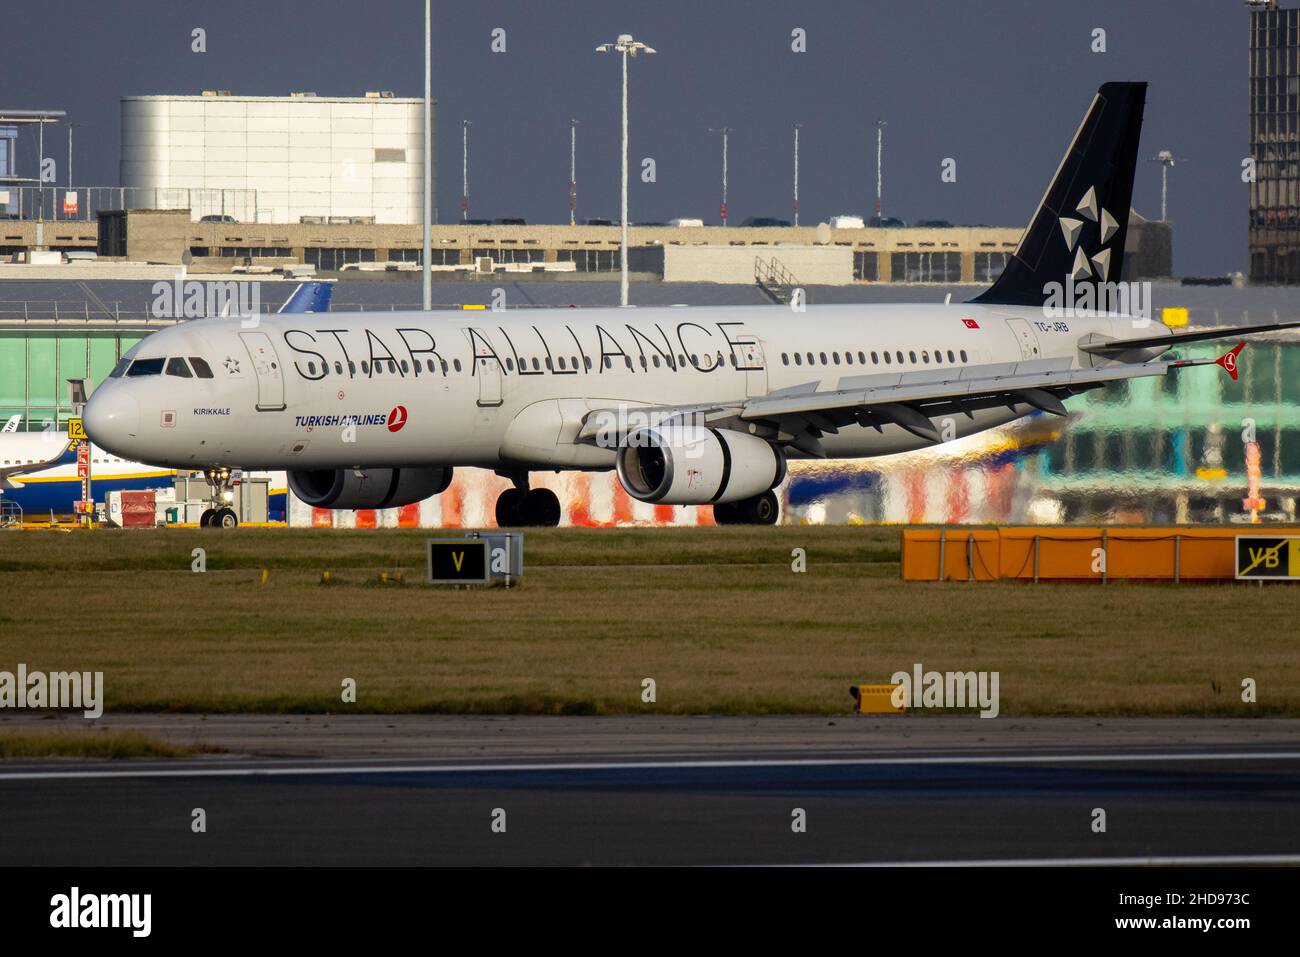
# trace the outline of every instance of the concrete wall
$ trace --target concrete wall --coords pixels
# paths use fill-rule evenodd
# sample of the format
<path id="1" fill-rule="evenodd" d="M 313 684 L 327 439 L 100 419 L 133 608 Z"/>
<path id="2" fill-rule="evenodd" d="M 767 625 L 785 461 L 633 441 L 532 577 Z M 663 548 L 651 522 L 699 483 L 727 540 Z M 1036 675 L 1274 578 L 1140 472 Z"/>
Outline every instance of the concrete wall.
<path id="1" fill-rule="evenodd" d="M 773 246 L 668 246 L 664 248 L 664 280 L 670 282 L 754 283 L 757 258 L 762 260 L 765 268 L 773 258 L 800 283 L 820 285 L 838 285 L 851 283 L 853 279 L 853 251 L 850 247 L 781 245 Z"/>
<path id="2" fill-rule="evenodd" d="M 128 212 L 127 227 L 127 259 L 136 262 L 161 263 L 173 264 L 181 261 L 179 254 L 187 248 L 190 229 L 190 210 L 136 210 Z"/>
<path id="3" fill-rule="evenodd" d="M 252 211 L 228 211 L 239 219 L 271 223 L 297 223 L 301 216 L 373 216 L 377 223 L 415 223 L 422 219 L 423 103 L 420 99 L 352 97 L 348 98 L 204 96 L 124 97 L 121 102 L 121 185 L 130 188 L 248 191 Z M 202 213 L 192 201 L 195 219 Z"/>

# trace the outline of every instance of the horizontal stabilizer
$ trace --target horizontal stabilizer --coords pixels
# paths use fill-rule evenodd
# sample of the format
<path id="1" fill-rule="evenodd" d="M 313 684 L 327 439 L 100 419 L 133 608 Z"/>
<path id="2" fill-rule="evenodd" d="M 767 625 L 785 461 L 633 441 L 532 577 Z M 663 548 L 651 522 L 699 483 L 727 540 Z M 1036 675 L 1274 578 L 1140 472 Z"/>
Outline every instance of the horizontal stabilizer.
<path id="1" fill-rule="evenodd" d="M 1245 335 L 1300 328 L 1300 321 L 1284 321 L 1272 323 L 1247 326 L 1225 327 L 1129 339 L 1092 340 L 1078 345 L 1081 350 L 1094 355 L 1111 356 L 1137 350 L 1153 348 L 1171 348 L 1184 343 L 1238 338 Z"/>

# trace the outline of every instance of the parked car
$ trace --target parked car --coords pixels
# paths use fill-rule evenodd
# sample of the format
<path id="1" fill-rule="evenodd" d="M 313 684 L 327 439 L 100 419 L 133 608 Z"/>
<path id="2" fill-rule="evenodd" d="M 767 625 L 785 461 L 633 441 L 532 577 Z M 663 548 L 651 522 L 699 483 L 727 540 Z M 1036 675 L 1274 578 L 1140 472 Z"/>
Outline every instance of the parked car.
<path id="1" fill-rule="evenodd" d="M 952 228 L 951 222 L 944 220 L 935 220 L 927 219 L 916 221 L 913 225 L 918 228 Z"/>
<path id="2" fill-rule="evenodd" d="M 586 226 L 611 226 L 618 225 L 617 222 L 609 219 L 597 218 L 590 218 L 585 221 Z"/>
<path id="3" fill-rule="evenodd" d="M 907 228 L 907 223 L 900 219 L 893 217 L 878 217 L 874 216 L 869 220 L 868 225 L 875 228 Z"/>
<path id="4" fill-rule="evenodd" d="M 741 227 L 759 228 L 780 227 L 790 227 L 791 223 L 787 220 L 770 217 L 749 217 L 741 223 Z"/>
<path id="5" fill-rule="evenodd" d="M 225 214 L 209 214 L 201 217 L 199 221 L 203 223 L 237 224 L 239 221 L 232 216 Z"/>
<path id="6" fill-rule="evenodd" d="M 499 218 L 493 221 L 493 225 L 514 226 L 523 226 L 527 225 L 525 218 Z"/>
<path id="7" fill-rule="evenodd" d="M 694 227 L 704 227 L 703 219 L 699 218 L 687 218 L 675 218 L 670 220 L 668 225 L 672 227 L 681 227 L 685 228 Z"/>
<path id="8" fill-rule="evenodd" d="M 837 215 L 831 217 L 829 223 L 830 227 L 836 229 L 860 229 L 865 227 L 865 223 L 863 217 L 855 215 Z"/>
<path id="9" fill-rule="evenodd" d="M 493 221 L 489 219 L 467 219 L 462 221 L 462 225 L 471 226 L 489 226 L 493 224 Z"/>

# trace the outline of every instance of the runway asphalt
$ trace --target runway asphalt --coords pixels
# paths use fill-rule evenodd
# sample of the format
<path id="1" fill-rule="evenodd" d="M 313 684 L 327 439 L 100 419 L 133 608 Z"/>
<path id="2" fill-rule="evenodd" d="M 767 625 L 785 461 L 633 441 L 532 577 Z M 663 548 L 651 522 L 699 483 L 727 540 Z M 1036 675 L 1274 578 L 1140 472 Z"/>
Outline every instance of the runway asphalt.
<path id="1" fill-rule="evenodd" d="M 0 762 L 0 865 L 309 864 L 613 864 L 1144 863 L 1300 863 L 1300 722 L 1290 720 L 1054 719 L 691 718 L 256 717 L 118 716 L 117 726 L 182 729 L 227 724 L 207 737 L 262 743 L 213 758 L 142 762 L 30 761 Z M 377 733 L 390 743 L 368 753 L 356 744 Z M 206 833 L 191 828 L 196 807 L 206 814 Z M 1099 808 L 1105 812 L 1105 833 L 1094 830 Z M 344 748 L 325 746 L 335 731 Z"/>

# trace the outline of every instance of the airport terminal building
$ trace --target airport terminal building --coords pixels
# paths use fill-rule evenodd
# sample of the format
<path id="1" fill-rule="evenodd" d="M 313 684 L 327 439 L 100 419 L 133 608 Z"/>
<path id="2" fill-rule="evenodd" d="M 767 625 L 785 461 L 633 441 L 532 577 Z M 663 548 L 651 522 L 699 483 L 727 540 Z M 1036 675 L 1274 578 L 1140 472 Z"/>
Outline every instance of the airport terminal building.
<path id="1" fill-rule="evenodd" d="M 1255 181 L 1249 185 L 1249 280 L 1256 284 L 1300 284 L 1300 8 L 1279 8 L 1275 0 L 1251 4 L 1249 63 L 1250 104 L 1249 155 L 1255 159 Z"/>
<path id="2" fill-rule="evenodd" d="M 155 191 L 158 208 L 188 207 L 194 220 L 207 216 L 226 216 L 232 221 L 268 224 L 328 222 L 396 224 L 421 222 L 423 197 L 423 100 L 394 97 L 390 92 L 370 92 L 362 97 L 324 97 L 308 92 L 284 96 L 235 96 L 226 91 L 207 91 L 200 95 L 129 96 L 121 100 L 120 186 L 135 191 Z"/>

